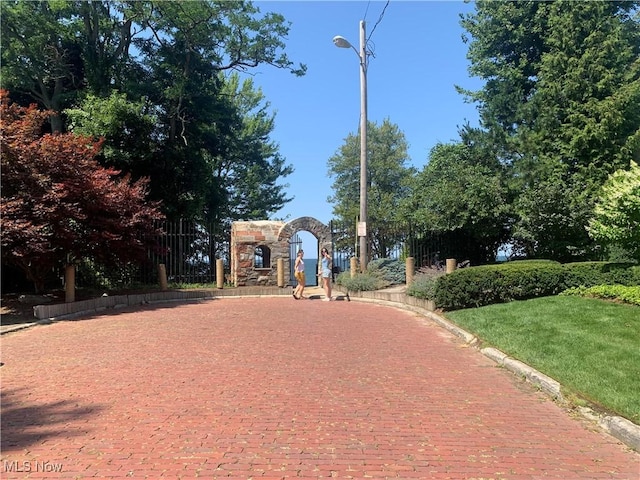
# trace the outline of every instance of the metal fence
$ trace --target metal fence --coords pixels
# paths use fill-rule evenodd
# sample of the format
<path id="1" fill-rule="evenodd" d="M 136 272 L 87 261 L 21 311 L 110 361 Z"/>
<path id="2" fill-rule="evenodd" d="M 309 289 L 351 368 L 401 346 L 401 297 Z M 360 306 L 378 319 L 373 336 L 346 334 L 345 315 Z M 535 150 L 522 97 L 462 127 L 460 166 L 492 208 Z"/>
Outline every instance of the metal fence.
<path id="1" fill-rule="evenodd" d="M 227 272 L 230 265 L 230 232 L 223 229 L 219 225 L 180 220 L 173 222 L 165 222 L 159 227 L 166 233 L 158 238 L 159 251 L 149 252 L 150 265 L 157 265 L 161 263 L 165 265 L 168 281 L 176 283 L 211 283 L 216 282 L 216 259 L 223 259 Z"/>
<path id="2" fill-rule="evenodd" d="M 147 258 L 140 263 L 107 267 L 86 258 L 78 268 L 77 285 L 81 288 L 124 288 L 158 283 L 158 265 L 164 263 L 168 282 L 189 284 L 216 282 L 216 259 L 223 259 L 225 271 L 229 271 L 230 263 L 230 229 L 218 224 L 209 224 L 191 221 L 180 220 L 160 222 L 155 226 L 164 233 L 157 236 L 155 243 L 157 247 L 147 252 Z"/>
<path id="3" fill-rule="evenodd" d="M 369 261 L 381 258 L 387 258 L 404 261 L 407 257 L 414 257 L 415 268 L 442 268 L 445 258 L 459 258 L 467 250 L 466 241 L 461 235 L 440 235 L 436 233 L 419 229 L 407 223 L 388 223 L 368 230 L 368 238 Z M 341 272 L 350 269 L 350 259 L 358 256 L 358 244 L 356 234 L 356 224 L 332 221 L 330 225 L 333 239 L 333 247 L 334 265 L 339 267 Z"/>
<path id="4" fill-rule="evenodd" d="M 111 288 L 124 288 L 139 285 L 149 285 L 158 283 L 158 264 L 164 264 L 169 283 L 216 283 L 216 259 L 223 259 L 226 273 L 230 271 L 230 225 L 208 224 L 190 221 L 179 220 L 171 222 L 163 222 L 156 225 L 163 233 L 157 237 L 157 248 L 148 252 L 146 260 L 136 264 L 114 267 L 105 267 L 89 259 L 79 266 L 77 277 L 78 287 Z M 408 257 L 414 258 L 416 268 L 441 268 L 445 258 L 463 259 L 462 255 L 469 251 L 468 240 L 456 234 L 439 235 L 415 228 L 407 223 L 387 224 L 370 228 L 368 234 L 370 259 L 389 258 L 403 261 Z M 349 271 L 351 257 L 358 257 L 358 244 L 356 234 L 356 225 L 332 220 L 330 225 L 333 241 L 333 256 L 334 272 Z M 295 253 L 301 240 L 296 236 L 291 241 L 291 257 L 295 259 Z"/>

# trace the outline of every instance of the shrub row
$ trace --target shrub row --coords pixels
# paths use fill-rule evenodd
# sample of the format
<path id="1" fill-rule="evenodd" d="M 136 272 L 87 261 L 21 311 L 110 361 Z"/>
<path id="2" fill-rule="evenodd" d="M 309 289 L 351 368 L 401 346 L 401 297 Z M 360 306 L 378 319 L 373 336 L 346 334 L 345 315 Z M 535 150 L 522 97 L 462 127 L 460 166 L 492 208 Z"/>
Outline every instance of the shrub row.
<path id="1" fill-rule="evenodd" d="M 491 304 L 558 294 L 568 288 L 581 286 L 588 287 L 607 284 L 640 285 L 640 267 L 629 264 L 602 262 L 585 262 L 565 264 L 549 261 L 516 261 L 498 265 L 492 265 L 461 269 L 437 279 L 433 289 L 433 299 L 437 307 L 447 310 L 476 307 Z"/>
<path id="2" fill-rule="evenodd" d="M 353 277 L 352 278 L 350 272 L 341 272 L 336 279 L 336 283 L 344 288 L 348 291 L 354 292 L 361 291 L 369 291 L 378 290 L 384 288 L 386 285 L 382 279 L 369 273 L 362 274 L 358 274 Z"/>
<path id="3" fill-rule="evenodd" d="M 350 272 L 342 272 L 336 279 L 336 283 L 344 287 L 349 291 L 368 291 L 382 289 L 394 285 L 404 284 L 406 280 L 406 267 L 405 263 L 398 260 L 384 258 L 371 261 L 367 266 L 367 271 L 362 274 L 358 274 L 351 278 Z"/>
<path id="4" fill-rule="evenodd" d="M 406 282 L 406 264 L 398 260 L 383 258 L 371 261 L 367 266 L 368 273 L 379 277 L 389 286 L 403 284 Z"/>
<path id="5" fill-rule="evenodd" d="M 640 306 L 640 286 L 612 285 L 597 285 L 599 286 L 587 287 L 576 287 L 568 289 L 561 293 L 560 295 L 568 295 L 603 299 L 612 300 L 616 300 L 634 305 Z"/>

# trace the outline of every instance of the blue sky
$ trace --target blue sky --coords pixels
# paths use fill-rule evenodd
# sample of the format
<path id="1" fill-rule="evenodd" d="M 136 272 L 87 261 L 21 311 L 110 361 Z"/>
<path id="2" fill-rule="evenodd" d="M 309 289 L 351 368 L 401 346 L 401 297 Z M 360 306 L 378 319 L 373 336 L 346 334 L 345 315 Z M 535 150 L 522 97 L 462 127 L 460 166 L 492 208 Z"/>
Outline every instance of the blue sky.
<path id="1" fill-rule="evenodd" d="M 336 48 L 331 39 L 340 34 L 359 50 L 359 21 L 365 20 L 369 47 L 375 54 L 370 58 L 367 78 L 368 94 L 368 120 L 380 124 L 386 118 L 399 127 L 408 141 L 411 164 L 421 169 L 427 161 L 429 152 L 437 143 L 458 140 L 458 128 L 467 122 L 477 126 L 477 109 L 456 92 L 455 85 L 474 90 L 481 87 L 480 81 L 468 75 L 467 45 L 462 42 L 463 30 L 459 23 L 459 14 L 473 12 L 474 4 L 459 1 L 384 1 L 255 1 L 261 12 L 280 12 L 291 25 L 285 52 L 293 62 L 307 64 L 306 76 L 297 77 L 286 71 L 263 65 L 251 71 L 256 89 L 261 88 L 274 113 L 276 126 L 270 138 L 279 145 L 280 152 L 296 170 L 281 183 L 288 183 L 287 194 L 295 198 L 274 215 L 274 219 L 290 220 L 308 215 L 326 223 L 332 218 L 332 207 L 326 200 L 332 193 L 332 180 L 327 173 L 327 161 L 340 147 L 349 133 L 358 133 L 360 109 L 360 73 L 357 53 L 350 49 Z"/>

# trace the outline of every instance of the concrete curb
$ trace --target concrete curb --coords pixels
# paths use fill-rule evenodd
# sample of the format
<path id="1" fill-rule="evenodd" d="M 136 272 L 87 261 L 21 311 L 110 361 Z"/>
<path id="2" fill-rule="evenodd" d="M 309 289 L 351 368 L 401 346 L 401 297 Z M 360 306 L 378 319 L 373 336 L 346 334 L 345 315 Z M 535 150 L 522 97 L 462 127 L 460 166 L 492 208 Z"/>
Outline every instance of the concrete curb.
<path id="1" fill-rule="evenodd" d="M 243 287 L 242 290 L 234 289 L 208 290 L 186 290 L 115 296 L 65 304 L 34 306 L 34 314 L 39 320 L 30 323 L 8 326 L 2 329 L 0 335 L 40 325 L 96 314 L 106 310 L 138 305 L 211 300 L 220 297 L 246 297 L 289 296 L 291 292 L 290 288 L 268 287 Z M 335 292 L 341 292 L 347 299 L 380 304 L 411 311 L 423 315 L 461 339 L 470 346 L 477 346 L 479 342 L 474 335 L 462 329 L 435 313 L 433 303 L 427 300 L 416 299 L 399 292 L 357 292 L 347 293 L 335 288 Z M 495 348 L 487 347 L 478 351 L 514 374 L 535 385 L 542 391 L 556 401 L 564 402 L 560 383 L 517 360 L 511 358 Z M 585 407 L 578 409 L 583 417 L 595 423 L 603 430 L 636 451 L 640 451 L 640 426 L 622 417 L 616 416 L 601 415 Z"/>

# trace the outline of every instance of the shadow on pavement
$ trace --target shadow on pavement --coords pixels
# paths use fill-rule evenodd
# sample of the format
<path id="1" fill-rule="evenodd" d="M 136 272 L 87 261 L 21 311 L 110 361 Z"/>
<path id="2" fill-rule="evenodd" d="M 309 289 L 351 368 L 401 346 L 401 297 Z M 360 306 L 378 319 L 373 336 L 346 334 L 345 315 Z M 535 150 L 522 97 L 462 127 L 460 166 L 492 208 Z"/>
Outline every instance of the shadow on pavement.
<path id="1" fill-rule="evenodd" d="M 0 449 L 3 453 L 27 448 L 36 443 L 40 443 L 45 439 L 62 435 L 66 437 L 87 434 L 87 431 L 76 428 L 70 428 L 68 424 L 72 421 L 82 417 L 86 417 L 97 414 L 104 408 L 100 405 L 80 406 L 73 400 L 66 400 L 40 405 L 30 404 L 26 388 L 3 391 L 0 394 L 2 408 L 1 423 L 2 438 L 0 444 Z"/>

